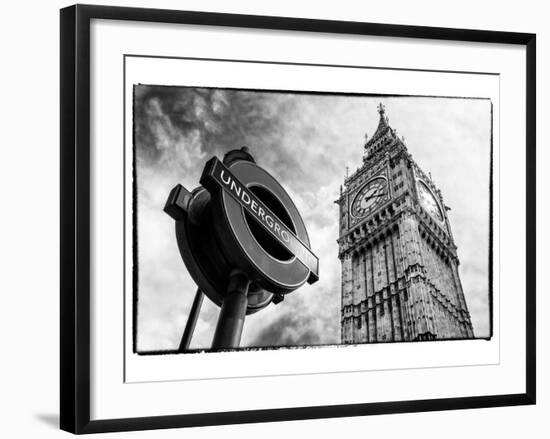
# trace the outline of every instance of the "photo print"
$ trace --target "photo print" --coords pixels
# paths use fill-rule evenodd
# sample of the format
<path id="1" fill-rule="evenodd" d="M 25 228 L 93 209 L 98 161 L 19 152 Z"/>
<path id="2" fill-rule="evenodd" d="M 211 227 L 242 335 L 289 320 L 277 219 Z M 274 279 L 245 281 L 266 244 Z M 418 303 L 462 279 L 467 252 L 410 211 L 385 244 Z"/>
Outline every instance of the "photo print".
<path id="1" fill-rule="evenodd" d="M 221 162 L 229 151 L 244 151 L 281 186 L 299 213 L 307 230 L 308 246 L 319 261 L 318 279 L 283 295 L 271 290 L 258 312 L 247 313 L 237 349 L 297 348 L 374 343 L 445 341 L 492 338 L 492 104 L 490 99 L 325 93 L 189 87 L 139 84 L 133 86 L 133 195 L 134 351 L 140 354 L 178 353 L 198 287 L 181 256 L 172 219 L 164 210 L 170 193 L 178 183 L 190 193 L 199 186 L 206 165 L 214 156 Z M 207 295 L 202 299 L 186 353 L 210 351 L 222 307 Z M 267 225 L 247 218 L 255 213 L 265 221 L 270 215 L 241 206 L 251 233 L 277 260 L 302 259 L 264 230 Z M 285 219 L 285 210 L 278 209 L 277 196 L 251 190 L 282 223 L 278 233 L 287 225 L 291 236 L 299 234 L 291 217 Z M 211 241 L 204 239 L 202 258 L 218 257 Z M 242 197 L 247 189 L 232 187 Z M 221 180 L 229 182 L 227 170 Z"/>

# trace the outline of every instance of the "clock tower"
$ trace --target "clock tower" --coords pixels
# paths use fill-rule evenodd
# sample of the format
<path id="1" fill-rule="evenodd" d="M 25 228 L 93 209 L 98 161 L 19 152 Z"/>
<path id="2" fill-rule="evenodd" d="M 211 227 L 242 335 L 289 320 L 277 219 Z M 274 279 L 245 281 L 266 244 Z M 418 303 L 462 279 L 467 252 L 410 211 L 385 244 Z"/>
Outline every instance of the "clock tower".
<path id="1" fill-rule="evenodd" d="M 374 135 L 366 142 L 362 166 L 346 178 L 337 203 L 340 207 L 339 224 L 339 256 L 342 268 L 341 291 L 341 343 L 362 343 L 456 339 L 474 338 L 474 334 L 459 275 L 457 251 L 442 195 L 429 176 L 424 173 L 408 151 L 403 139 L 389 125 L 384 106 L 380 104 L 378 108 L 380 119 Z"/>

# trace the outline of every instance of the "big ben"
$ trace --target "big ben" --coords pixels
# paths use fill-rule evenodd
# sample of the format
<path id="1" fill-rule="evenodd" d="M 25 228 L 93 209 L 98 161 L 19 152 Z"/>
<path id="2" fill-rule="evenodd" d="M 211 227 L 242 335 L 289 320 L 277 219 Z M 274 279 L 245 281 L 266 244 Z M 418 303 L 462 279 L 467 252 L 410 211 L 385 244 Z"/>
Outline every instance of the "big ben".
<path id="1" fill-rule="evenodd" d="M 443 196 L 432 180 L 414 160 L 403 140 L 389 124 L 384 105 L 380 104 L 378 110 L 380 118 L 376 132 L 365 142 L 363 162 L 357 171 L 346 177 L 340 196 L 336 202 L 339 206 L 339 257 L 342 269 L 341 288 L 341 343 L 364 343 L 461 339 L 474 338 L 474 333 L 459 274 L 459 261 Z"/>

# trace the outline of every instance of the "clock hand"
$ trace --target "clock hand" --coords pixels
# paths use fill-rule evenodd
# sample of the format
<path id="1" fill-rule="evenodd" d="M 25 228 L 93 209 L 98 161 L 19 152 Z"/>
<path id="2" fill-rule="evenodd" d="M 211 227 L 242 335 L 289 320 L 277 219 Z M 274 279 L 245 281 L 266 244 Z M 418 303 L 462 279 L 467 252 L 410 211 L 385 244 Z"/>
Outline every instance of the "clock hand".
<path id="1" fill-rule="evenodd" d="M 362 199 L 360 204 L 361 206 L 365 206 L 364 209 L 365 209 L 369 206 L 366 206 L 366 202 L 367 204 L 371 199 L 375 199 L 378 198 L 383 197 L 384 194 L 376 194 L 378 195 L 373 195 L 369 197 L 366 197 Z"/>
<path id="2" fill-rule="evenodd" d="M 366 197 L 362 200 L 369 200 L 375 198 L 377 198 L 383 196 L 383 194 L 376 194 L 376 193 L 368 197 Z"/>
<path id="3" fill-rule="evenodd" d="M 379 188 L 373 188 L 364 193 L 363 198 L 370 198 L 372 196 L 377 194 L 379 190 Z"/>

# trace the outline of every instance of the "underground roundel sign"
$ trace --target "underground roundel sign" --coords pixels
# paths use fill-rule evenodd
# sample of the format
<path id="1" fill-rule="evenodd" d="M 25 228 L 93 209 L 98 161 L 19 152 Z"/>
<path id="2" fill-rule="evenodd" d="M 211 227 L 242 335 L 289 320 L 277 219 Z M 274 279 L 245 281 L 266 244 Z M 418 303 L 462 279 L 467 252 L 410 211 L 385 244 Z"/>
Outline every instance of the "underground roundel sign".
<path id="1" fill-rule="evenodd" d="M 309 239 L 304 223 L 296 207 L 289 196 L 277 180 L 261 167 L 251 161 L 236 161 L 227 167 L 215 156 L 206 163 L 200 182 L 208 191 L 212 198 L 212 207 L 213 223 L 222 242 L 222 247 L 226 253 L 238 254 L 242 256 L 242 263 L 254 274 L 255 280 L 265 288 L 283 293 L 290 292 L 306 282 L 313 283 L 319 279 L 319 261 L 316 255 L 311 251 Z"/>

